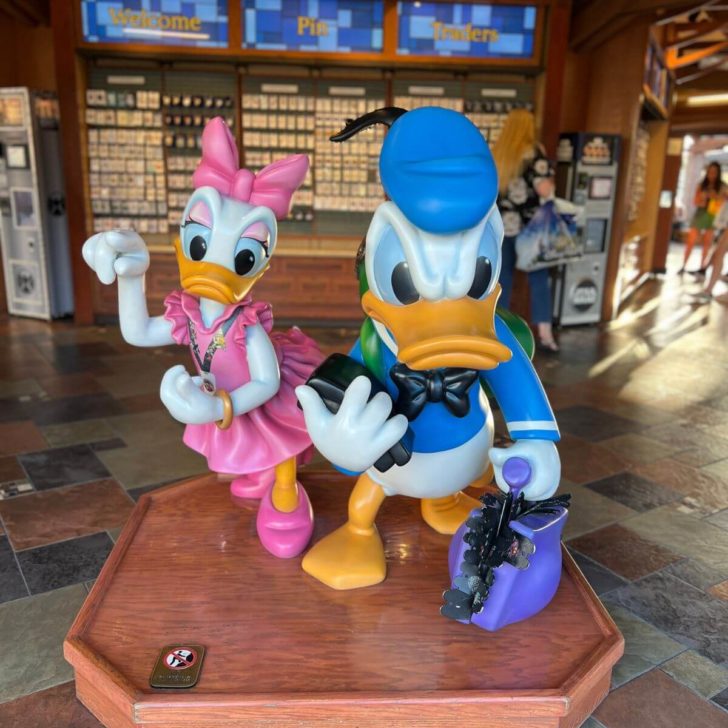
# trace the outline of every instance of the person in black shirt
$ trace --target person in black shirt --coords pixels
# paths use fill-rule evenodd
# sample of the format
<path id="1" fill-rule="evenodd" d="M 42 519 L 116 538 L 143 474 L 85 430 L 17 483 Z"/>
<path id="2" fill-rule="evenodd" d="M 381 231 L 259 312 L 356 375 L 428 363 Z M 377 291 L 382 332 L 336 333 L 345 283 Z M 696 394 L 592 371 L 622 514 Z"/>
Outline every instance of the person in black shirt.
<path id="1" fill-rule="evenodd" d="M 499 177 L 499 194 L 497 204 L 502 216 L 504 227 L 501 270 L 499 279 L 502 289 L 499 305 L 509 308 L 516 260 L 515 242 L 518 235 L 531 219 L 543 201 L 552 197 L 554 192 L 554 171 L 542 147 L 536 140 L 534 115 L 525 109 L 516 109 L 509 113 L 499 137 L 492 150 Z M 530 317 L 537 334 L 537 344 L 540 350 L 548 352 L 558 352 L 558 346 L 554 338 L 552 324 L 552 306 L 550 288 L 550 277 L 548 269 L 541 269 L 528 273 L 530 297 Z"/>

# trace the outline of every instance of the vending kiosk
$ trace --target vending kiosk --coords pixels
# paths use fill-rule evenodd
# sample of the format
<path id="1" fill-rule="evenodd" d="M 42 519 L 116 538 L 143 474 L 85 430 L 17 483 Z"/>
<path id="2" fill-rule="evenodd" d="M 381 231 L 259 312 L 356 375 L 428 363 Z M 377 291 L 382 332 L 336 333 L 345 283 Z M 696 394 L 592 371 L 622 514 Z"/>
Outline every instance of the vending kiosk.
<path id="1" fill-rule="evenodd" d="M 620 137 L 616 135 L 588 133 L 567 133 L 561 135 L 557 155 L 556 180 L 556 195 L 584 207 L 582 235 L 584 246 L 584 256 L 561 266 L 556 273 L 554 292 L 554 319 L 560 325 L 573 325 L 599 322 L 601 314 L 606 267 L 617 181 Z"/>
<path id="2" fill-rule="evenodd" d="M 63 180 L 57 102 L 52 94 L 30 91 L 26 88 L 1 88 L 0 93 L 0 241 L 6 286 L 8 309 L 11 314 L 47 319 L 74 313 L 73 294 Z"/>

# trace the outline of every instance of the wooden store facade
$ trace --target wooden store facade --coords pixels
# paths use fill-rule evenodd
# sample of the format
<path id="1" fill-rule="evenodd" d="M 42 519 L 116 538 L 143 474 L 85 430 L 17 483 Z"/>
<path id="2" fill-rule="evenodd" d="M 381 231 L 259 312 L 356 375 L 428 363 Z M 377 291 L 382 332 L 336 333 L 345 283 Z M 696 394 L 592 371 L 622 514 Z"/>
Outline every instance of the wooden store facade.
<path id="1" fill-rule="evenodd" d="M 274 270 L 259 283 L 256 295 L 274 300 L 278 319 L 330 319 L 355 322 L 360 316 L 353 259 L 373 211 L 383 198 L 376 165 L 384 131 L 376 130 L 342 146 L 328 140 L 348 118 L 385 105 L 408 107 L 436 104 L 466 112 L 489 140 L 494 140 L 510 108 L 528 107 L 550 120 L 558 117 L 560 78 L 548 82 L 547 36 L 565 37 L 569 4 L 540 1 L 483 4 L 378 0 L 307 1 L 303 0 L 200 0 L 196 2 L 79 1 L 52 12 L 58 90 L 64 138 L 80 140 L 64 147 L 64 166 L 69 180 L 67 205 L 73 250 L 77 320 L 87 322 L 113 316 L 116 310 L 115 289 L 101 285 L 85 271 L 80 255 L 81 242 L 95 231 L 132 225 L 149 243 L 153 255 L 147 285 L 153 308 L 178 284 L 173 245 L 199 153 L 200 132 L 207 118 L 221 114 L 234 132 L 245 167 L 255 170 L 288 153 L 307 153 L 312 161 L 308 180 L 296 195 L 289 219 L 281 223 Z M 557 125 L 544 131 L 556 140 Z"/>
<path id="2" fill-rule="evenodd" d="M 178 286 L 173 244 L 199 152 L 200 133 L 208 117 L 222 115 L 234 131 L 245 167 L 255 170 L 288 153 L 308 153 L 312 163 L 309 178 L 295 197 L 290 218 L 280 224 L 279 245 L 273 270 L 258 283 L 257 296 L 274 301 L 278 320 L 326 320 L 349 323 L 361 319 L 353 259 L 375 208 L 383 198 L 376 165 L 384 132 L 377 129 L 339 146 L 328 140 L 348 118 L 387 104 L 408 108 L 436 104 L 462 111 L 475 122 L 489 141 L 495 141 L 508 111 L 519 106 L 534 109 L 546 150 L 556 159 L 561 132 L 580 131 L 619 136 L 612 222 L 602 243 L 602 287 L 594 320 L 612 318 L 620 301 L 646 274 L 665 263 L 655 232 L 674 78 L 665 65 L 653 4 L 641 0 L 628 12 L 609 3 L 563 0 L 506 0 L 492 3 L 402 0 L 75 0 L 50 4 L 53 83 L 45 83 L 59 98 L 77 323 L 109 319 L 116 314 L 115 288 L 100 285 L 81 259 L 81 243 L 96 230 L 133 226 L 153 250 L 147 285 L 153 312 L 159 312 L 164 294 Z M 517 290 L 514 305 L 523 310 L 526 294 Z"/>

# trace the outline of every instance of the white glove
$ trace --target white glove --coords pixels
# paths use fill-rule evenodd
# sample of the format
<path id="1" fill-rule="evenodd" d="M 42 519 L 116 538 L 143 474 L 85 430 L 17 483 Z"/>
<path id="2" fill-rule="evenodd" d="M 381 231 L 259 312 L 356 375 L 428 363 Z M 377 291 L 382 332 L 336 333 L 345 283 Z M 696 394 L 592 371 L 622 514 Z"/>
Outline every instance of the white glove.
<path id="1" fill-rule="evenodd" d="M 177 420 L 185 424 L 204 424 L 221 420 L 223 416 L 223 406 L 220 399 L 202 390 L 201 385 L 202 381 L 200 377 L 191 377 L 182 365 L 176 365 L 169 369 L 163 376 L 160 387 L 160 398 L 172 416 Z"/>
<path id="2" fill-rule="evenodd" d="M 494 467 L 496 483 L 503 492 L 508 493 L 510 489 L 503 476 L 502 469 L 506 461 L 513 457 L 518 457 L 527 461 L 531 469 L 531 477 L 529 482 L 521 491 L 527 500 L 541 500 L 551 497 L 557 489 L 560 481 L 561 468 L 559 455 L 555 444 L 549 440 L 527 439 L 518 441 L 508 448 L 498 448 L 494 447 L 489 450 L 489 457 Z"/>
<path id="3" fill-rule="evenodd" d="M 408 426 L 407 418 L 400 414 L 388 420 L 392 407 L 392 400 L 386 392 L 380 392 L 368 401 L 372 385 L 367 377 L 358 376 L 349 386 L 345 392 L 340 408 L 335 415 L 330 412 L 317 392 L 311 386 L 303 385 L 296 388 L 296 393 L 303 410 L 308 433 L 318 450 L 331 462 L 341 468 L 355 472 L 364 472 L 404 436 Z"/>
<path id="4" fill-rule="evenodd" d="M 95 234 L 84 243 L 82 250 L 83 257 L 86 262 L 96 273 L 101 283 L 109 285 L 114 282 L 116 276 L 129 278 L 143 276 L 149 266 L 149 253 L 145 242 L 136 232 L 128 230 L 114 230 Z"/>

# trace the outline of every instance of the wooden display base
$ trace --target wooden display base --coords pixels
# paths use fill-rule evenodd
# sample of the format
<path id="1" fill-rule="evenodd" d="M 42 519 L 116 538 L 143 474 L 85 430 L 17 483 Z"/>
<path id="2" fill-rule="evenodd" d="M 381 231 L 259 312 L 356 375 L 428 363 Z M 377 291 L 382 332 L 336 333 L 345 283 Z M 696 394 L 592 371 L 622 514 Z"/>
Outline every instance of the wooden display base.
<path id="1" fill-rule="evenodd" d="M 256 502 L 232 503 L 227 484 L 208 476 L 153 492 L 140 501 L 66 639 L 65 656 L 75 669 L 77 696 L 108 728 L 259 726 L 414 726 L 473 725 L 501 728 L 577 727 L 608 692 L 612 667 L 623 651 L 623 638 L 566 551 L 563 578 L 556 597 L 543 613 L 493 634 L 440 617 L 441 593 L 448 587 L 447 550 L 450 538 L 437 534 L 421 521 L 417 500 L 401 497 L 387 499 L 377 522 L 386 545 L 389 573 L 385 583 L 357 591 L 337 592 L 322 585 L 300 570 L 300 559 L 277 560 L 262 549 L 255 534 Z M 207 652 L 197 687 L 186 690 L 150 689 L 148 680 L 162 647 L 176 642 L 205 645 Z M 304 472 L 302 478 L 316 511 L 316 541 L 343 522 L 352 479 L 328 472 Z"/>

